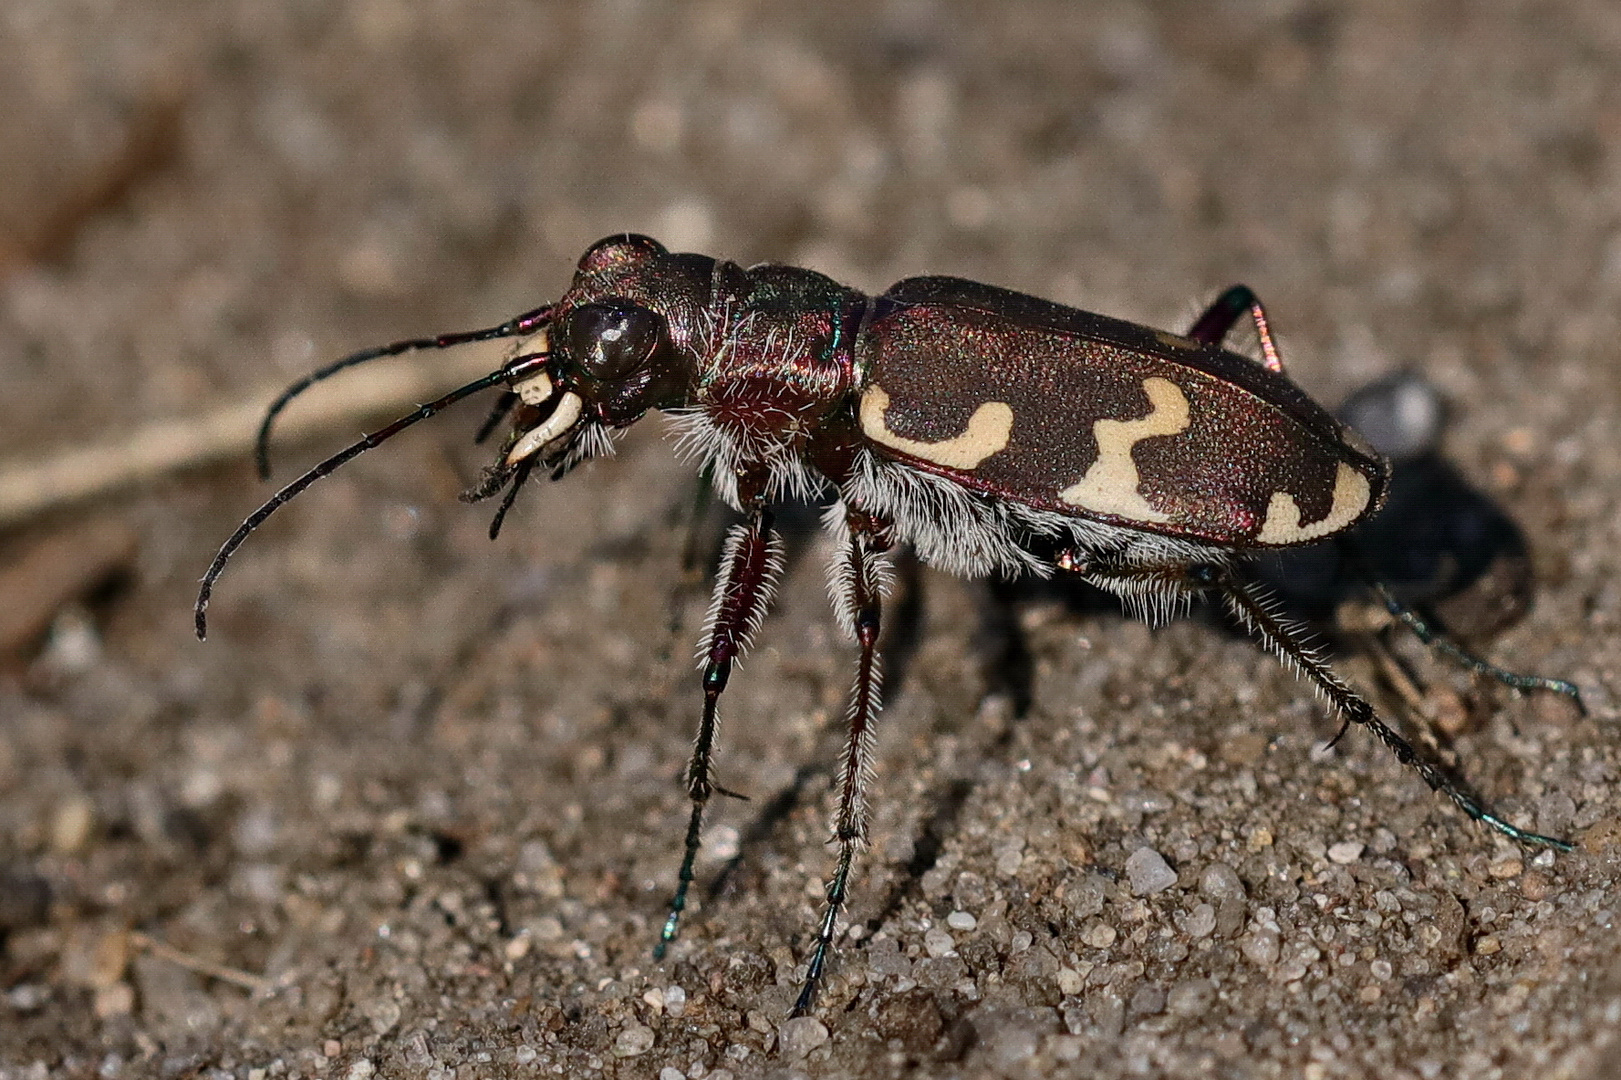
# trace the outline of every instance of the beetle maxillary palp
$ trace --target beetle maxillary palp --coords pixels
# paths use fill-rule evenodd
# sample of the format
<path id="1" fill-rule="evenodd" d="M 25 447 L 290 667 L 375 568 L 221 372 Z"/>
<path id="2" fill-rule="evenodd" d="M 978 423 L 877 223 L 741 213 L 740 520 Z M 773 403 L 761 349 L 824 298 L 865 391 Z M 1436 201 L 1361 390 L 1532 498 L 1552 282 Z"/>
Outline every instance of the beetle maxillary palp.
<path id="1" fill-rule="evenodd" d="M 549 400 L 554 391 L 553 383 L 544 371 L 514 386 L 513 390 L 526 405 L 539 406 Z"/>

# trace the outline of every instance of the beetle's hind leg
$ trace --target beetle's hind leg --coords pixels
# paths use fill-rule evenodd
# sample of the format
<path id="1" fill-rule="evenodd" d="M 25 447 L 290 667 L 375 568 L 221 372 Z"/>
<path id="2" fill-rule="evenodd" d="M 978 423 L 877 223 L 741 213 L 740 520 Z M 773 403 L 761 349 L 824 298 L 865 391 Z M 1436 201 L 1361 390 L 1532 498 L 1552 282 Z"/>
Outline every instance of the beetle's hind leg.
<path id="1" fill-rule="evenodd" d="M 765 615 L 783 564 L 782 541 L 773 528 L 769 510 L 757 510 L 747 522 L 734 527 L 725 545 L 702 653 L 704 704 L 685 778 L 692 805 L 677 886 L 654 955 L 660 959 L 678 934 L 680 917 L 686 906 L 701 840 L 703 812 L 712 793 L 732 794 L 714 783 L 712 774 L 715 737 L 718 724 L 718 699 L 726 687 L 734 661 L 743 653 Z"/>
<path id="2" fill-rule="evenodd" d="M 1195 593 L 1214 591 L 1220 593 L 1233 615 L 1269 648 L 1311 681 L 1327 698 L 1344 722 L 1335 742 L 1355 723 L 1374 734 L 1402 764 L 1412 767 L 1430 787 L 1450 800 L 1468 816 L 1523 844 L 1572 851 L 1570 842 L 1520 829 L 1495 814 L 1460 781 L 1426 758 L 1379 717 L 1372 705 L 1338 678 L 1319 654 L 1254 588 L 1229 566 L 1205 563 L 1186 566 L 1101 564 L 1066 555 L 1059 557 L 1059 567 L 1080 573 L 1094 584 L 1124 594 L 1147 587 L 1177 589 Z"/>
<path id="3" fill-rule="evenodd" d="M 1213 301 L 1188 330 L 1187 336 L 1203 344 L 1220 346 L 1237 321 L 1245 314 L 1249 314 L 1255 326 L 1261 349 L 1263 366 L 1276 373 L 1283 374 L 1283 364 L 1264 308 L 1254 291 L 1239 283 L 1228 288 Z"/>
<path id="4" fill-rule="evenodd" d="M 855 637 L 860 648 L 857 675 L 849 707 L 849 734 L 839 774 L 840 793 L 832 840 L 838 845 L 838 863 L 826 891 L 827 902 L 802 988 L 790 1015 L 802 1016 L 812 1007 L 848 896 L 848 888 L 855 857 L 867 843 L 868 819 L 865 791 L 871 777 L 875 719 L 881 706 L 877 643 L 881 626 L 881 599 L 884 588 L 883 552 L 889 547 L 886 528 L 859 515 L 848 516 L 846 549 L 829 585 L 840 625 Z"/>
<path id="5" fill-rule="evenodd" d="M 1547 690 L 1570 698 L 1583 717 L 1588 713 L 1577 686 L 1566 680 L 1511 671 L 1491 663 L 1458 645 L 1421 613 L 1400 599 L 1389 584 L 1376 575 L 1353 541 L 1346 540 L 1341 545 L 1342 553 L 1358 577 L 1373 592 L 1387 612 L 1433 652 L 1479 676 L 1486 677 L 1518 691 Z"/>

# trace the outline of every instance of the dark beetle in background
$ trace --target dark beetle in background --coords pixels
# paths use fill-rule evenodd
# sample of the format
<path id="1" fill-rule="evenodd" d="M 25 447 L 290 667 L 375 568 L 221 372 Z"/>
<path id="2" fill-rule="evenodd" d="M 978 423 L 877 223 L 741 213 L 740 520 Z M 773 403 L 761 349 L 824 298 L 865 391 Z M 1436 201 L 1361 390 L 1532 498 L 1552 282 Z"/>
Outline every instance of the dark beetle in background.
<path id="1" fill-rule="evenodd" d="M 200 637 L 211 587 L 236 547 L 277 507 L 352 457 L 476 391 L 505 386 L 492 421 L 515 409 L 515 427 L 473 498 L 505 493 L 491 534 L 536 466 L 558 476 L 608 447 L 612 433 L 659 409 L 674 416 L 683 448 L 743 520 L 727 537 L 705 636 L 702 713 L 686 780 L 693 807 L 677 886 L 658 950 L 675 938 L 693 874 L 704 808 L 715 787 L 711 768 L 717 705 L 731 670 L 764 616 L 783 558 L 770 507 L 781 500 L 836 496 L 825 520 L 842 545 L 831 579 L 837 619 L 860 646 L 834 833 L 840 851 L 796 1014 L 810 1008 L 844 907 L 854 858 L 866 840 L 865 795 L 880 693 L 876 654 L 887 551 L 908 544 L 926 564 L 963 576 L 1066 574 L 1119 595 L 1148 618 L 1162 618 L 1199 594 L 1218 594 L 1240 622 L 1320 688 L 1348 725 L 1361 724 L 1471 817 L 1520 842 L 1566 849 L 1566 842 L 1521 830 L 1489 811 L 1460 783 L 1421 756 L 1338 678 L 1257 590 L 1246 571 L 1247 556 L 1338 536 L 1378 509 L 1391 479 L 1387 462 L 1286 378 L 1262 306 L 1242 285 L 1224 292 L 1183 336 L 1091 314 L 954 277 L 916 278 L 872 298 L 807 269 L 770 265 L 747 268 L 701 255 L 672 253 L 650 238 L 626 234 L 602 240 L 583 255 L 572 286 L 559 301 L 493 328 L 399 343 L 349 356 L 295 384 L 270 410 L 264 431 L 288 399 L 333 372 L 382 356 L 496 338 L 517 339 L 513 357 L 503 368 L 416 411 L 322 463 L 266 502 L 224 545 L 206 576 L 195 613 Z M 1252 318 L 1262 346 L 1260 362 L 1221 348 L 1227 333 L 1244 317 Z M 1570 684 L 1521 679 L 1573 695 Z"/>

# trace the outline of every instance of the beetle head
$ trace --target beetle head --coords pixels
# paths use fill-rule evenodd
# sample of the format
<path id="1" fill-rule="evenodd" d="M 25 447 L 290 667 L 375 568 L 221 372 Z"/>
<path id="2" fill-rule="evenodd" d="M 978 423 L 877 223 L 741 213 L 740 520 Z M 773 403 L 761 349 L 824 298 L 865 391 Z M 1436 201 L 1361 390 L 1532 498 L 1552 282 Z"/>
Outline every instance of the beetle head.
<path id="1" fill-rule="evenodd" d="M 520 344 L 517 356 L 550 354 L 544 370 L 512 385 L 521 402 L 514 431 L 497 468 L 507 470 L 533 458 L 554 467 L 593 453 L 606 444 L 605 433 L 635 423 L 651 409 L 676 407 L 686 402 L 694 368 L 684 331 L 699 299 L 695 289 L 708 284 L 692 256 L 672 255 L 654 239 L 633 234 L 619 234 L 594 244 L 580 260 L 573 286 L 554 307 L 547 330 Z"/>

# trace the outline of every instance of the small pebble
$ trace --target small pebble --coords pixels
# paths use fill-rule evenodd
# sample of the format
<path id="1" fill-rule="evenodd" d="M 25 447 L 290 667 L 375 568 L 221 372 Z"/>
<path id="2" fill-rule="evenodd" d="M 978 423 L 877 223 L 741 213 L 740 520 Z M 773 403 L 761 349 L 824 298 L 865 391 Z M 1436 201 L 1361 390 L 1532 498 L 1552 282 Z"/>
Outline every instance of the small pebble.
<path id="1" fill-rule="evenodd" d="M 1208 903 L 1202 903 L 1195 906 L 1188 914 L 1183 924 L 1183 929 L 1190 937 L 1199 938 L 1206 937 L 1213 933 L 1216 927 L 1216 910 L 1214 906 Z"/>
<path id="2" fill-rule="evenodd" d="M 924 938 L 924 947 L 929 956 L 937 959 L 955 955 L 955 941 L 948 932 L 938 927 L 934 927 L 926 932 Z"/>
<path id="3" fill-rule="evenodd" d="M 651 1050 L 655 1041 L 655 1034 L 652 1029 L 642 1024 L 632 1023 L 621 1030 L 612 1047 L 613 1056 L 622 1058 L 637 1057 Z"/>
<path id="4" fill-rule="evenodd" d="M 1199 889 L 1201 894 L 1212 900 L 1245 899 L 1246 893 L 1241 879 L 1235 869 L 1224 863 L 1217 862 L 1207 866 L 1200 876 Z"/>
<path id="5" fill-rule="evenodd" d="M 977 920 L 971 913 L 959 910 L 951 912 L 946 919 L 947 925 L 954 930 L 965 931 L 973 931 L 977 925 Z"/>
<path id="6" fill-rule="evenodd" d="M 1493 862 L 1489 868 L 1489 873 L 1494 878 L 1502 880 L 1518 877 L 1524 871 L 1524 865 L 1522 860 L 1516 857 L 1509 857 Z"/>
<path id="7" fill-rule="evenodd" d="M 527 1045 L 521 1045 L 514 1051 L 514 1059 L 517 1064 L 522 1065 L 528 1065 L 537 1059 L 539 1055 L 537 1050 L 534 1047 Z"/>
<path id="8" fill-rule="evenodd" d="M 1173 1014 L 1185 1017 L 1193 1017 L 1205 1014 L 1215 994 L 1215 984 L 1206 979 L 1192 979 L 1177 984 L 1170 989 L 1166 997 L 1166 1009 Z"/>
<path id="9" fill-rule="evenodd" d="M 787 1020 L 778 1028 L 778 1042 L 781 1053 L 791 1059 L 801 1059 L 829 1040 L 829 1030 L 822 1021 L 812 1016 L 802 1016 Z"/>
<path id="10" fill-rule="evenodd" d="M 362 1011 L 368 1016 L 375 1034 L 384 1035 L 395 1027 L 400 1021 L 402 1014 L 401 1006 L 397 1002 L 387 999 L 381 999 L 364 1005 Z"/>
<path id="11" fill-rule="evenodd" d="M 1164 891 L 1177 883 L 1177 875 L 1160 853 L 1150 848 L 1144 847 L 1136 850 L 1126 860 L 1125 867 L 1132 893 L 1137 896 L 1148 896 Z"/>
<path id="12" fill-rule="evenodd" d="M 324 1042 L 322 1052 L 323 1056 L 329 1059 L 337 1058 L 342 1053 L 342 1047 L 340 1041 L 333 1039 L 329 1039 Z"/>
<path id="13" fill-rule="evenodd" d="M 133 987 L 128 982 L 121 982 L 95 990 L 93 1000 L 93 1011 L 97 1018 L 104 1020 L 131 1014 L 134 1008 L 135 996 Z"/>
<path id="14" fill-rule="evenodd" d="M 1342 841 L 1329 847 L 1326 854 L 1331 861 L 1342 866 L 1357 862 L 1361 857 L 1365 849 L 1365 845 L 1359 842 L 1351 841 Z"/>
<path id="15" fill-rule="evenodd" d="M 1115 942 L 1118 936 L 1117 931 L 1107 924 L 1097 923 L 1085 930 L 1081 939 L 1088 945 L 1094 948 L 1107 948 Z"/>
<path id="16" fill-rule="evenodd" d="M 1270 965 L 1276 962 L 1280 953 L 1280 941 L 1277 933 L 1265 930 L 1260 930 L 1253 933 L 1242 945 L 1242 951 L 1250 961 L 1259 965 Z"/>
<path id="17" fill-rule="evenodd" d="M 670 1016 L 678 1018 L 683 1015 L 687 1001 L 686 991 L 680 985 L 672 985 L 665 988 L 663 992 L 664 1009 Z"/>
<path id="18" fill-rule="evenodd" d="M 66 855 L 76 854 L 85 847 L 95 827 L 94 804 L 84 795 L 73 795 L 63 800 L 56 808 L 51 825 L 51 846 L 56 852 Z"/>
<path id="19" fill-rule="evenodd" d="M 673 1067 L 667 1066 L 662 1068 L 659 1074 L 659 1080 L 687 1080 L 686 1075 Z"/>
<path id="20" fill-rule="evenodd" d="M 346 1080 L 365 1080 L 375 1074 L 375 1067 L 371 1060 L 363 1058 L 353 1063 L 346 1073 Z"/>
<path id="21" fill-rule="evenodd" d="M 1127 1011 L 1133 1016 L 1153 1016 L 1163 1012 L 1167 1002 L 1167 995 L 1164 989 L 1154 984 L 1143 985 L 1133 996 Z"/>

